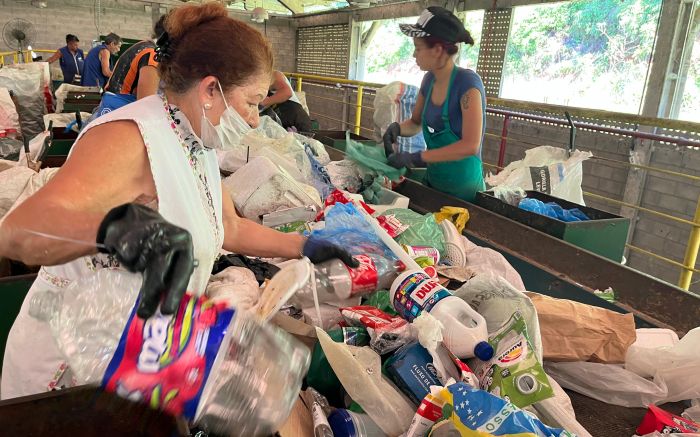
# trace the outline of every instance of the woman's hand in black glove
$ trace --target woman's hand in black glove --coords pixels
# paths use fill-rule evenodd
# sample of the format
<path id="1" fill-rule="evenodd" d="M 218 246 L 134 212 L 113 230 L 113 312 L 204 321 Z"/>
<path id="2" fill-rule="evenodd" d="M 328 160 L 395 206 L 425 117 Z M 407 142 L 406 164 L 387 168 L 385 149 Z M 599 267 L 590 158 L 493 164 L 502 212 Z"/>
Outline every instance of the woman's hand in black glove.
<path id="1" fill-rule="evenodd" d="M 330 242 L 317 238 L 309 237 L 304 244 L 302 251 L 302 255 L 309 258 L 312 263 L 320 263 L 332 259 L 337 258 L 349 267 L 356 267 L 360 264 L 346 250 Z"/>
<path id="2" fill-rule="evenodd" d="M 147 318 L 154 314 L 161 300 L 161 296 L 165 295 L 161 308 L 161 314 L 175 314 L 188 285 L 194 266 L 192 237 L 189 232 L 168 222 L 156 211 L 139 204 L 125 204 L 111 210 L 102 221 L 97 234 L 97 242 L 107 247 L 100 250 L 111 254 L 129 271 L 143 273 L 143 282 L 140 294 L 141 298 L 137 313 L 140 318 Z"/>
<path id="3" fill-rule="evenodd" d="M 383 141 L 385 152 L 387 158 L 394 153 L 393 144 L 397 143 L 398 138 L 401 134 L 400 124 L 396 122 L 392 122 L 388 127 L 383 136 Z"/>

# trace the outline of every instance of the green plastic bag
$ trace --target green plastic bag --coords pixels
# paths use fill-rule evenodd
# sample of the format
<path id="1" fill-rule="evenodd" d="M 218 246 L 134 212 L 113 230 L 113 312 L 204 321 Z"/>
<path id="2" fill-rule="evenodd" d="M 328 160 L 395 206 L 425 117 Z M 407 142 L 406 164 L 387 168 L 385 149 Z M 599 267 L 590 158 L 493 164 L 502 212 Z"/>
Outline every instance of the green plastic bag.
<path id="1" fill-rule="evenodd" d="M 395 316 L 399 315 L 395 310 L 393 306 L 389 291 L 385 290 L 381 290 L 366 296 L 363 301 L 363 305 L 367 305 L 375 307 L 384 312 L 390 315 Z"/>
<path id="2" fill-rule="evenodd" d="M 404 244 L 410 246 L 427 246 L 434 247 L 440 252 L 441 256 L 445 256 L 445 240 L 444 235 L 433 214 L 422 215 L 408 209 L 398 208 L 387 210 L 383 215 L 393 215 L 403 224 L 409 226 L 409 229 L 401 233 L 395 240 L 400 244 Z"/>
<path id="3" fill-rule="evenodd" d="M 404 174 L 407 169 L 396 169 L 387 164 L 387 160 L 383 146 L 375 146 L 363 144 L 350 139 L 349 132 L 346 135 L 346 153 L 348 158 L 356 163 L 366 171 L 374 172 L 378 175 L 386 177 L 393 181 L 398 181 Z"/>

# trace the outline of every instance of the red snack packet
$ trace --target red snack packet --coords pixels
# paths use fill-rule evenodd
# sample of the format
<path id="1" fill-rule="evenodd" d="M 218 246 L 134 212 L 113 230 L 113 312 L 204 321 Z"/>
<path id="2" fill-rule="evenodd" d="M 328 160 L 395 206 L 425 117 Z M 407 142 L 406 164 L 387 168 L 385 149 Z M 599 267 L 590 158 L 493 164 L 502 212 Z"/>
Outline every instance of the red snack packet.
<path id="1" fill-rule="evenodd" d="M 350 196 L 346 193 L 340 190 L 336 189 L 325 199 L 324 206 L 323 210 L 319 212 L 316 218 L 316 222 L 324 219 L 325 211 L 328 207 L 333 205 L 337 203 L 347 204 L 348 203 L 354 203 Z M 364 202 L 359 202 L 362 206 L 371 216 L 375 211 L 371 208 Z"/>
<path id="2" fill-rule="evenodd" d="M 700 432 L 700 424 L 694 422 L 661 409 L 654 405 L 649 405 L 648 410 L 641 423 L 635 432 L 639 435 L 645 435 L 657 431 L 663 433 L 696 433 Z"/>
<path id="3" fill-rule="evenodd" d="M 351 307 L 340 308 L 340 311 L 347 324 L 351 326 L 356 326 L 374 329 L 380 329 L 390 326 L 394 327 L 408 323 L 400 317 L 396 316 L 392 316 L 372 306 L 355 306 Z"/>
<path id="4" fill-rule="evenodd" d="M 391 238 L 395 238 L 402 233 L 408 229 L 409 227 L 400 222 L 395 216 L 396 215 L 390 214 L 392 215 L 380 216 L 376 218 L 381 227 L 387 231 Z"/>

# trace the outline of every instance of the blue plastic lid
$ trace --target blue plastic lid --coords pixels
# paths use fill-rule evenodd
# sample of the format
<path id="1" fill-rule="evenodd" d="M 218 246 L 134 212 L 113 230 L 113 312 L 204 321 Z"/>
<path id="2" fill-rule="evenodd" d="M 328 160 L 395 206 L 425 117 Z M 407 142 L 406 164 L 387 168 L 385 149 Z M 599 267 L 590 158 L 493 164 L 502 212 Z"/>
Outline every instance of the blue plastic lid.
<path id="1" fill-rule="evenodd" d="M 357 433 L 351 416 L 347 410 L 343 409 L 337 409 L 329 415 L 328 420 L 334 435 L 334 437 L 357 437 Z"/>
<path id="2" fill-rule="evenodd" d="M 492 346 L 486 341 L 482 341 L 477 344 L 474 349 L 474 353 L 476 357 L 483 361 L 487 361 L 491 359 L 494 354 L 494 350 Z"/>

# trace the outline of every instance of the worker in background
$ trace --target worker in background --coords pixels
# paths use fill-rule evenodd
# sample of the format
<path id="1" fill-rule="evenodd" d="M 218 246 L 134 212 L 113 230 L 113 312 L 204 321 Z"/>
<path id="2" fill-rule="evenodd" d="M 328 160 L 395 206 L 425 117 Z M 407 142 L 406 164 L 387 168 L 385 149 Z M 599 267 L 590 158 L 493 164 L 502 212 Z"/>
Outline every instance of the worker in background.
<path id="1" fill-rule="evenodd" d="M 61 68 L 63 75 L 63 83 L 80 85 L 84 66 L 84 53 L 79 47 L 79 40 L 77 36 L 72 34 L 67 34 L 65 38 L 67 45 L 59 49 L 46 61 L 51 64 L 59 59 Z"/>
<path id="2" fill-rule="evenodd" d="M 117 54 L 120 50 L 122 41 L 120 37 L 114 33 L 110 33 L 105 38 L 103 43 L 91 49 L 85 58 L 85 63 L 81 86 L 97 86 L 103 89 L 112 74 L 111 56 Z"/>
<path id="3" fill-rule="evenodd" d="M 115 65 L 111 76 L 107 82 L 100 104 L 89 121 L 142 98 L 155 94 L 158 90 L 160 79 L 155 51 L 156 47 L 155 40 L 165 32 L 164 25 L 165 16 L 163 14 L 154 26 L 152 40 L 146 40 L 138 42 L 130 47 L 120 56 Z"/>
<path id="4" fill-rule="evenodd" d="M 476 72 L 456 66 L 453 58 L 458 51 L 458 43 L 473 45 L 474 41 L 459 19 L 446 9 L 439 7 L 430 7 L 421 14 L 416 25 L 400 24 L 403 33 L 413 38 L 415 47 L 413 55 L 419 68 L 426 71 L 411 118 L 400 123 L 392 123 L 384 134 L 383 139 L 388 158 L 389 164 L 397 168 L 427 167 L 426 184 L 438 190 L 468 201 L 473 201 L 477 192 L 484 189 L 481 153 L 485 124 L 485 95 L 482 81 Z M 417 134 L 422 130 L 428 150 L 417 152 L 395 152 L 394 146 L 399 136 L 411 137 Z"/>
<path id="5" fill-rule="evenodd" d="M 295 128 L 297 132 L 310 132 L 312 129 L 311 119 L 302 106 L 289 81 L 283 73 L 275 70 L 272 78 L 267 97 L 262 101 L 261 105 L 264 109 L 271 108 L 277 114 L 285 129 Z"/>
<path id="6" fill-rule="evenodd" d="M 68 285 L 101 269 L 107 276 L 119 274 L 118 269 L 144 274 L 136 316 L 147 319 L 159 308 L 163 315 L 175 314 L 185 291 L 199 296 L 205 292 L 214 261 L 222 250 L 258 257 L 307 258 L 316 264 L 336 257 L 355 268 L 358 264 L 345 250 L 321 239 L 277 231 L 237 216 L 231 197 L 222 186 L 215 149 L 223 149 L 223 140 L 241 136 L 237 123 L 259 124 L 258 106 L 267 94 L 273 65 L 272 49 L 267 39 L 249 24 L 230 18 L 223 4 L 187 4 L 169 12 L 164 33 L 157 48 L 164 93 L 152 95 L 107 114 L 81 132 L 66 163 L 49 182 L 5 217 L 0 227 L 0 256 L 42 266 L 10 331 L 4 357 L 0 395 L 7 398 L 44 392 L 51 388 L 72 385 L 64 359 L 52 337 L 47 323 L 30 316 L 29 307 L 35 293 L 47 290 L 62 294 Z M 65 239 L 46 238 L 46 234 L 57 235 Z M 216 45 L 210 41 L 227 41 Z"/>

